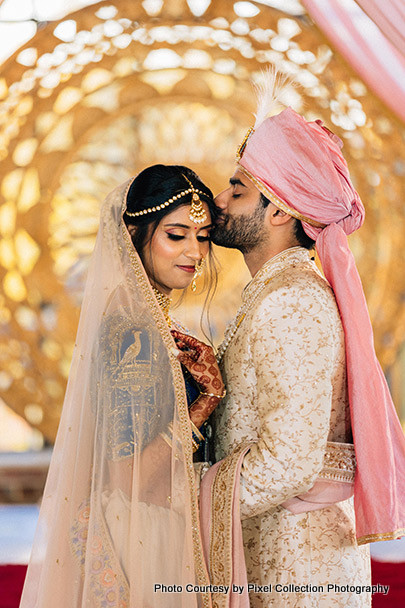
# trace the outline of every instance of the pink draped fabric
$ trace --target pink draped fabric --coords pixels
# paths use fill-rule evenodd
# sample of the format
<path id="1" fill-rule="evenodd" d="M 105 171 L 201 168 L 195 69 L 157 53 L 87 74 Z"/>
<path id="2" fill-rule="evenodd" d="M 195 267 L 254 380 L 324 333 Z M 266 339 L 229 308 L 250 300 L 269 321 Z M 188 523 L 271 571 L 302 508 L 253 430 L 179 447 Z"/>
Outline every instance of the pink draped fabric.
<path id="1" fill-rule="evenodd" d="M 363 10 L 374 22 L 384 34 L 387 38 L 402 54 L 405 58 L 405 5 L 404 0 L 389 0 L 389 2 L 381 2 L 381 0 L 356 0 Z"/>
<path id="2" fill-rule="evenodd" d="M 316 241 L 316 246 L 325 276 L 333 289 L 339 309 L 345 334 L 348 390 L 357 467 L 355 481 L 356 533 L 360 543 L 405 536 L 405 439 L 384 377 L 374 351 L 373 334 L 361 281 L 346 236 L 361 227 L 364 219 L 364 207 L 351 182 L 347 164 L 340 150 L 342 142 L 319 121 L 309 122 L 289 107 L 279 114 L 265 120 L 251 135 L 239 164 L 241 169 L 276 206 L 301 220 L 305 232 Z"/>
<path id="3" fill-rule="evenodd" d="M 221 604 L 227 608 L 249 608 L 248 583 L 244 552 L 240 511 L 240 472 L 244 456 L 249 448 L 245 448 L 235 463 L 233 474 L 234 478 L 234 487 L 228 487 L 226 491 L 232 493 L 232 521 L 224 523 L 225 527 L 229 523 L 229 527 L 231 539 L 231 554 L 232 570 L 230 579 L 218 581 L 210 574 L 211 584 L 228 584 L 232 587 L 226 597 L 221 599 Z M 211 467 L 203 477 L 200 490 L 200 519 L 201 533 L 206 564 L 210 564 L 211 535 L 215 542 L 216 532 L 212 518 L 212 506 L 215 480 L 224 461 L 222 460 Z M 242 593 L 232 592 L 233 584 L 243 589 Z M 232 454 L 227 458 L 232 458 Z"/>
<path id="4" fill-rule="evenodd" d="M 369 17 L 364 13 L 354 0 L 303 0 L 303 4 L 312 18 L 329 39 L 333 45 L 344 57 L 380 99 L 399 117 L 405 121 L 405 55 L 398 50 L 398 43 L 404 44 L 404 30 L 396 37 L 392 34 L 392 44 Z M 375 3 L 365 0 L 361 4 L 367 5 L 371 16 L 371 4 L 380 5 L 380 13 L 385 14 L 385 22 L 398 29 L 404 21 L 403 0 Z M 400 15 L 399 24 L 395 19 Z M 383 26 L 386 33 L 387 27 Z M 396 44 L 397 48 L 392 45 Z"/>
<path id="5" fill-rule="evenodd" d="M 373 334 L 360 278 L 343 228 L 337 223 L 333 223 L 321 232 L 317 240 L 317 249 L 325 275 L 332 287 L 339 307 L 346 338 L 346 351 L 349 397 L 353 435 L 356 452 L 357 467 L 354 496 L 356 517 L 356 534 L 365 542 L 393 537 L 389 534 L 396 531 L 398 537 L 405 534 L 405 440 L 383 373 L 374 351 Z"/>
<path id="6" fill-rule="evenodd" d="M 298 496 L 289 499 L 281 504 L 284 508 L 295 514 L 316 510 L 327 507 L 352 497 L 354 490 L 354 484 L 350 482 L 342 482 L 330 480 L 326 480 L 318 479 L 312 488 L 307 492 Z"/>

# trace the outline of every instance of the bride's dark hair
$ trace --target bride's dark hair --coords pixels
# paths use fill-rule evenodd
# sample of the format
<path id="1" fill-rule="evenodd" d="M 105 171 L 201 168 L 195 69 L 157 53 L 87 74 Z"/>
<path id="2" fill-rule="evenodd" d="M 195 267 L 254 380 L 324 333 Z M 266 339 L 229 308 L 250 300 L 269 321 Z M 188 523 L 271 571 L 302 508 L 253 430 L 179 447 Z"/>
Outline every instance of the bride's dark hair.
<path id="1" fill-rule="evenodd" d="M 156 164 L 145 169 L 134 179 L 129 189 L 127 197 L 127 211 L 131 213 L 137 212 L 161 205 L 177 194 L 190 188 L 185 176 L 195 188 L 203 192 L 199 198 L 208 205 L 213 223 L 219 212 L 214 203 L 213 195 L 211 191 L 192 170 L 184 166 Z M 161 219 L 181 206 L 191 204 L 192 193 L 189 193 L 160 210 L 133 218 L 125 213 L 123 218 L 127 226 L 132 225 L 137 228 L 131 235 L 132 241 L 140 256 L 147 242 L 151 239 Z"/>
<path id="2" fill-rule="evenodd" d="M 177 194 L 189 189 L 190 185 L 187 180 L 197 189 L 204 194 L 199 194 L 200 199 L 207 204 L 213 224 L 218 216 L 218 210 L 214 203 L 213 195 L 211 191 L 192 170 L 185 166 L 156 164 L 145 169 L 139 173 L 130 186 L 127 196 L 126 207 L 128 212 L 133 213 L 161 205 Z M 123 218 L 129 230 L 133 244 L 139 255 L 143 260 L 143 253 L 147 245 L 151 243 L 153 235 L 162 219 L 167 215 L 182 206 L 191 204 L 192 193 L 189 193 L 157 211 L 131 218 L 125 211 Z M 203 310 L 208 311 L 208 303 L 211 301 L 217 285 L 217 266 L 211 243 L 209 240 L 209 253 L 207 257 L 208 270 L 205 274 L 204 290 L 208 287 L 208 291 Z M 209 321 L 207 312 L 207 321 Z"/>

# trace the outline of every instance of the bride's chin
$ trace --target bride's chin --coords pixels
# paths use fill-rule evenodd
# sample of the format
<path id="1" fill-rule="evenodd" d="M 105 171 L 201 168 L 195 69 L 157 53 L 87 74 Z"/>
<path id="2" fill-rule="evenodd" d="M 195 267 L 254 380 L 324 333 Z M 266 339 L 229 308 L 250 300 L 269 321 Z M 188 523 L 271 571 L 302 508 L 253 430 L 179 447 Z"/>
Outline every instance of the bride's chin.
<path id="1" fill-rule="evenodd" d="M 191 282 L 191 279 L 190 281 L 186 283 L 187 282 L 182 282 L 182 283 L 172 287 L 173 290 L 185 290 L 190 286 Z"/>
<path id="2" fill-rule="evenodd" d="M 172 280 L 170 284 L 170 288 L 174 290 L 184 290 L 188 288 L 191 284 L 193 277 L 192 275 L 189 279 L 189 277 L 184 277 L 182 280 L 181 278 L 176 281 Z"/>

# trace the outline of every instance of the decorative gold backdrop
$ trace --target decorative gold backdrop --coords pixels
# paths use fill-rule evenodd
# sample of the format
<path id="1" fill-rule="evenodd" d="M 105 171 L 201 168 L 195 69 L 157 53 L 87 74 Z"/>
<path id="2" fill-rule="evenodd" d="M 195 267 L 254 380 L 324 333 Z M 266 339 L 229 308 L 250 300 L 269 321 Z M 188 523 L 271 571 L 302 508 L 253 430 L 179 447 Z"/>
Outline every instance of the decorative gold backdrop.
<path id="1" fill-rule="evenodd" d="M 233 172 L 235 151 L 252 119 L 254 104 L 250 80 L 260 80 L 260 70 L 270 63 L 294 77 L 300 86 L 286 90 L 284 102 L 311 119 L 320 118 L 345 141 L 344 151 L 354 180 L 368 211 L 364 228 L 350 240 L 364 284 L 375 331 L 377 350 L 384 367 L 391 364 L 404 337 L 405 262 L 403 249 L 404 221 L 405 130 L 330 46 L 305 13 L 294 17 L 254 2 L 198 1 L 199 11 L 189 9 L 197 4 L 183 0 L 114 0 L 93 5 L 47 26 L 5 64 L 0 73 L 0 123 L 1 135 L 0 278 L 4 292 L 0 297 L 0 332 L 1 350 L 0 393 L 5 401 L 52 440 L 55 435 L 68 373 L 86 267 L 97 229 L 99 205 L 107 193 L 116 185 L 152 162 L 183 163 L 192 166 L 218 193 Z M 220 254 L 225 268 L 213 313 L 217 334 L 234 310 L 242 287 L 248 278 L 239 254 Z"/>

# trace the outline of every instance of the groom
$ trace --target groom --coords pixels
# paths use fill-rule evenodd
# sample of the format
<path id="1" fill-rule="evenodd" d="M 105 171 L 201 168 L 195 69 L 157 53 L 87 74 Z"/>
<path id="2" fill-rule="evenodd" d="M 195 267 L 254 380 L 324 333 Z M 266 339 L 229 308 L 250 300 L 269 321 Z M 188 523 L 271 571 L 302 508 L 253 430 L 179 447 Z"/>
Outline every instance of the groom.
<path id="1" fill-rule="evenodd" d="M 371 599 L 368 541 L 400 536 L 405 523 L 404 507 L 396 503 L 396 479 L 404 488 L 404 440 L 390 397 L 373 350 L 371 328 L 359 277 L 345 236 L 362 226 L 365 210 L 352 185 L 339 139 L 318 121 L 309 123 L 290 108 L 264 121 L 248 134 L 238 151 L 238 164 L 229 186 L 215 200 L 222 214 L 211 236 L 217 245 L 239 249 L 253 278 L 243 291 L 241 308 L 227 332 L 219 353 L 227 395 L 215 413 L 216 460 L 229 459 L 242 443 L 251 445 L 243 458 L 240 476 L 240 510 L 251 607 L 369 607 Z M 315 242 L 326 280 L 313 261 Z M 357 458 L 354 505 L 351 495 Z"/>

